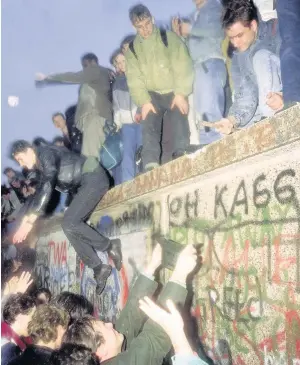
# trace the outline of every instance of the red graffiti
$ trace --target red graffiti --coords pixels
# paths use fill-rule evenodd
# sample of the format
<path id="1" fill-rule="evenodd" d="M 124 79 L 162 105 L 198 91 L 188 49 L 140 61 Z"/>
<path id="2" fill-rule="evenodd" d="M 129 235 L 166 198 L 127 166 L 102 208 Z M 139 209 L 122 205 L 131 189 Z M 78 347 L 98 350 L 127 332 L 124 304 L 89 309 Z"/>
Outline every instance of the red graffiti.
<path id="1" fill-rule="evenodd" d="M 50 265 L 52 264 L 60 266 L 64 264 L 67 264 L 67 243 L 66 241 L 60 242 L 49 241 L 48 243 L 49 253 L 49 261 Z"/>

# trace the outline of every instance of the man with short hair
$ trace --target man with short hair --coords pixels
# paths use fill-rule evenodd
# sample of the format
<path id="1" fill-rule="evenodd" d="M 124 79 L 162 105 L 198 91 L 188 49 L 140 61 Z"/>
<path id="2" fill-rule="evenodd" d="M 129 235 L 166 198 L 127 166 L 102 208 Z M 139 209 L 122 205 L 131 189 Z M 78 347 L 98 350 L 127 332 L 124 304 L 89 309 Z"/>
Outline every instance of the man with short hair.
<path id="1" fill-rule="evenodd" d="M 165 112 L 169 112 L 172 121 L 173 153 L 174 158 L 184 155 L 189 142 L 189 127 L 187 118 L 188 110 L 188 103 L 187 98 L 192 91 L 193 79 L 193 71 L 192 62 L 185 45 L 175 33 L 158 29 L 148 8 L 141 4 L 131 8 L 129 15 L 131 22 L 137 31 L 137 35 L 125 55 L 126 59 L 126 74 L 130 93 L 136 105 L 141 108 L 142 118 L 143 148 L 142 157 L 145 170 L 149 171 L 159 165 L 161 150 L 160 146 L 161 138 L 162 122 Z"/>
<path id="2" fill-rule="evenodd" d="M 25 349 L 27 345 L 20 337 L 28 337 L 28 325 L 36 309 L 36 305 L 33 299 L 29 296 L 24 294 L 18 293 L 10 296 L 7 300 L 4 306 L 2 315 L 3 319 L 1 323 L 1 364 L 6 365 L 20 354 Z"/>
<path id="3" fill-rule="evenodd" d="M 153 296 L 159 285 L 154 281 L 154 274 L 162 262 L 162 251 L 161 246 L 157 245 L 154 250 L 151 261 L 143 273 L 140 274 L 131 290 L 125 307 L 121 312 L 119 318 L 117 319 L 115 329 L 112 323 L 106 323 L 91 317 L 79 320 L 72 325 L 68 330 L 64 339 L 65 343 L 84 345 L 91 348 L 92 352 L 95 352 L 101 362 L 110 365 L 120 365 L 124 364 L 137 365 L 147 364 L 156 365 L 161 365 L 164 358 L 171 349 L 171 343 L 169 338 L 162 328 L 147 318 L 143 312 L 139 309 L 139 301 L 146 296 Z M 185 288 L 187 277 L 195 268 L 198 260 L 196 249 L 191 245 L 187 245 L 179 255 L 172 275 L 169 281 L 165 286 L 158 300 L 161 305 L 165 306 L 167 299 L 173 300 L 175 304 L 184 305 L 187 293 Z"/>
<path id="4" fill-rule="evenodd" d="M 222 21 L 227 35 L 231 43 L 235 49 L 232 60 L 231 72 L 233 83 L 234 99 L 233 104 L 230 109 L 228 117 L 217 122 L 214 126 L 222 133 L 227 134 L 231 133 L 234 129 L 248 127 L 265 117 L 269 117 L 282 108 L 280 101 L 276 104 L 277 94 L 282 91 L 280 63 L 279 57 L 280 39 L 278 34 L 277 23 L 275 19 L 266 22 L 260 21 L 258 11 L 252 0 L 231 0 L 225 9 Z"/>
<path id="5" fill-rule="evenodd" d="M 87 157 L 91 156 L 99 161 L 99 151 L 105 139 L 105 135 L 103 129 L 106 120 L 111 121 L 112 117 L 111 87 L 110 74 L 108 69 L 99 65 L 97 56 L 92 53 L 86 53 L 81 59 L 83 70 L 76 73 L 72 72 L 51 75 L 47 76 L 39 73 L 36 76 L 37 81 L 66 83 L 75 84 L 80 84 L 79 98 L 76 111 L 75 120 L 76 127 L 83 133 L 82 154 Z"/>
<path id="6" fill-rule="evenodd" d="M 61 347 L 62 339 L 68 326 L 69 318 L 67 313 L 53 306 L 45 304 L 38 307 L 33 315 L 31 320 L 28 325 L 28 333 L 32 339 L 33 345 L 28 346 L 20 356 L 9 363 L 9 365 L 33 365 L 50 364 L 49 360 L 53 351 Z"/>
<path id="7" fill-rule="evenodd" d="M 120 47 L 124 55 L 125 55 L 125 54 L 129 48 L 130 43 L 135 40 L 135 35 L 131 35 L 133 34 L 126 36 L 122 41 Z"/>
<path id="8" fill-rule="evenodd" d="M 109 188 L 109 181 L 105 170 L 98 164 L 92 172 L 84 168 L 88 158 L 56 146 L 41 146 L 35 148 L 26 141 L 20 140 L 13 143 L 10 154 L 20 165 L 30 170 L 35 169 L 39 170 L 39 183 L 33 196 L 32 201 L 26 212 L 21 224 L 13 238 L 15 244 L 25 240 L 39 216 L 44 214 L 54 189 L 64 192 L 75 192 L 72 201 L 64 215 L 62 226 L 63 231 L 84 264 L 93 269 L 95 279 L 97 283 L 97 293 L 101 294 L 104 289 L 107 280 L 112 270 L 111 266 L 103 264 L 95 250 L 106 251 L 114 262 L 117 269 L 120 270 L 122 265 L 121 243 L 119 239 L 111 240 L 103 236 L 87 224 L 85 222 Z"/>
<path id="9" fill-rule="evenodd" d="M 52 365 L 100 365 L 99 361 L 94 353 L 90 349 L 85 346 L 69 344 L 63 344 L 60 350 L 53 352 L 50 360 Z"/>
<path id="10" fill-rule="evenodd" d="M 75 123 L 75 118 L 76 106 L 70 106 L 66 111 L 65 115 L 59 112 L 53 114 L 52 119 L 54 126 L 59 129 L 62 133 L 65 147 L 77 153 L 81 154 L 82 142 L 82 134 L 76 126 Z"/>
<path id="11" fill-rule="evenodd" d="M 134 103 L 129 92 L 127 81 L 125 73 L 126 67 L 125 57 L 121 49 L 115 51 L 111 59 L 111 64 L 115 67 L 116 73 L 116 77 L 113 86 L 113 99 L 114 121 L 117 126 L 121 129 L 123 146 L 123 156 L 121 164 L 116 169 L 116 177 L 115 181 L 116 185 L 133 179 L 137 175 L 136 166 L 136 154 L 142 143 L 142 131 L 140 121 L 140 113 L 138 113 L 137 107 Z"/>

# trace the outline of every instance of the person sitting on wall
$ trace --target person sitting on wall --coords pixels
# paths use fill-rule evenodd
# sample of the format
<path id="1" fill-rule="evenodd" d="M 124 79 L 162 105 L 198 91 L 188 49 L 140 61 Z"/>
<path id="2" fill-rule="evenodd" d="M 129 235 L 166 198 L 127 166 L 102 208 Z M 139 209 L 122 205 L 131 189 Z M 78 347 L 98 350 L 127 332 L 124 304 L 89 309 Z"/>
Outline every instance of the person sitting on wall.
<path id="1" fill-rule="evenodd" d="M 112 271 L 111 266 L 103 264 L 96 251 L 106 251 L 113 261 L 117 270 L 121 270 L 122 262 L 121 243 L 119 239 L 111 240 L 105 237 L 89 226 L 85 222 L 109 188 L 109 180 L 105 171 L 98 163 L 93 171 L 86 167 L 89 163 L 88 158 L 52 145 L 35 147 L 23 140 L 18 140 L 12 144 L 11 155 L 21 166 L 30 169 L 38 169 L 40 173 L 38 185 L 31 204 L 24 217 L 21 224 L 13 238 L 13 243 L 19 243 L 25 240 L 32 228 L 38 217 L 44 213 L 53 191 L 55 189 L 65 192 L 77 190 L 70 205 L 64 215 L 62 223 L 62 229 L 84 264 L 93 269 L 97 286 L 96 290 L 97 294 L 101 294 Z"/>

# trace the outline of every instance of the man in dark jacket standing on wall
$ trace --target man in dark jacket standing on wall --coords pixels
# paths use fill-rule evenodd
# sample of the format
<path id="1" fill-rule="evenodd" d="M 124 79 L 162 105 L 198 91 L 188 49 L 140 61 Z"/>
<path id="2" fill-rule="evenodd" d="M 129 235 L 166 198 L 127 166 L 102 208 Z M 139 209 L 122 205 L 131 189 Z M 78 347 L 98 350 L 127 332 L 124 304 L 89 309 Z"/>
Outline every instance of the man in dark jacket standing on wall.
<path id="1" fill-rule="evenodd" d="M 26 141 L 20 140 L 12 144 L 11 155 L 20 165 L 30 170 L 35 169 L 39 170 L 40 174 L 39 182 L 31 204 L 19 228 L 14 237 L 14 243 L 19 243 L 25 240 L 38 217 L 44 213 L 52 193 L 55 188 L 60 191 L 65 192 L 77 190 L 70 205 L 63 218 L 62 229 L 82 261 L 86 265 L 94 270 L 94 276 L 97 283 L 97 293 L 101 294 L 112 269 L 110 265 L 103 265 L 95 250 L 107 251 L 119 271 L 122 264 L 121 245 L 119 239 L 110 240 L 102 235 L 85 223 L 87 219 L 109 188 L 109 180 L 103 168 L 98 164 L 93 171 L 85 168 L 89 160 L 85 157 L 55 146 L 41 146 L 35 148 Z"/>
<path id="2" fill-rule="evenodd" d="M 99 160 L 99 150 L 105 139 L 105 135 L 103 129 L 106 120 L 112 121 L 111 83 L 109 70 L 99 65 L 97 56 L 91 53 L 83 55 L 81 61 L 83 70 L 75 73 L 71 72 L 51 75 L 47 76 L 43 74 L 39 73 L 35 76 L 37 81 L 66 83 L 73 84 L 80 84 L 79 97 L 76 111 L 75 120 L 76 127 L 83 133 L 82 154 L 87 157 L 92 156 Z"/>

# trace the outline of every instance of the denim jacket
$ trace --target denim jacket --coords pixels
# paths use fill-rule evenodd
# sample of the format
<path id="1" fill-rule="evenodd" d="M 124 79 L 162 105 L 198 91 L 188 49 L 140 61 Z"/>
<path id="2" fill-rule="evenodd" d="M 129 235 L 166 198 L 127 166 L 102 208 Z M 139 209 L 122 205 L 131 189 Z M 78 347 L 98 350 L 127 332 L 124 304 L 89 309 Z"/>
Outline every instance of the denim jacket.
<path id="1" fill-rule="evenodd" d="M 191 57 L 194 63 L 201 63 L 213 58 L 223 59 L 222 46 L 222 42 L 224 39 L 224 33 L 221 22 L 222 6 L 219 0 L 207 0 L 203 6 L 192 15 L 191 20 L 191 30 L 187 42 Z"/>
<path id="2" fill-rule="evenodd" d="M 236 127 L 246 127 L 256 121 L 259 121 L 263 115 L 261 115 L 258 109 L 258 86 L 256 76 L 253 67 L 253 56 L 260 50 L 267 50 L 279 56 L 279 53 L 281 42 L 278 31 L 277 21 L 273 19 L 267 22 L 260 21 L 259 24 L 257 40 L 244 52 L 235 51 L 232 60 L 231 73 L 234 89 L 234 101 L 229 111 L 229 117 L 234 117 L 236 122 Z"/>

